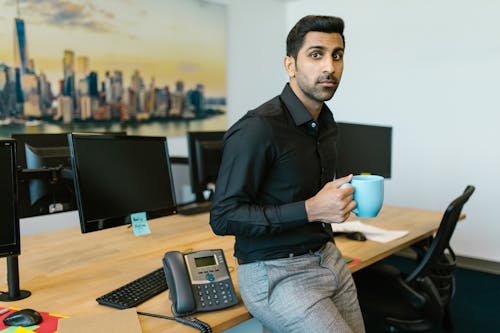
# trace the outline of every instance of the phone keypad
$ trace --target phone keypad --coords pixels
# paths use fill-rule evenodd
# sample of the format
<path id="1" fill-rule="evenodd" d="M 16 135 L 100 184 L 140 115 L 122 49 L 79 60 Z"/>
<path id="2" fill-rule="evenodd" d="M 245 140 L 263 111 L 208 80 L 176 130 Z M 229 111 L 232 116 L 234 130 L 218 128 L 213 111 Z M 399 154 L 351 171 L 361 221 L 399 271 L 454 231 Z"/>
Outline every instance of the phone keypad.
<path id="1" fill-rule="evenodd" d="M 221 281 L 219 282 L 214 282 L 203 284 L 198 284 L 193 286 L 195 292 L 197 305 L 199 310 L 204 311 L 209 311 L 214 310 L 221 309 L 237 304 L 238 302 L 234 289 L 233 285 L 228 281 Z"/>

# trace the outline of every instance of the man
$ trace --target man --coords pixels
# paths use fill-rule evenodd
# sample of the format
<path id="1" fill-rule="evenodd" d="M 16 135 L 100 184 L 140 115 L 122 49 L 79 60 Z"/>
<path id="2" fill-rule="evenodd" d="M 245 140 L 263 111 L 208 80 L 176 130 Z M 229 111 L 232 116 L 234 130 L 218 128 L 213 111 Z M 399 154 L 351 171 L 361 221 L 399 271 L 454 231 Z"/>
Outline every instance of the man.
<path id="1" fill-rule="evenodd" d="M 329 223 L 345 222 L 354 206 L 352 186 L 340 187 L 351 180 L 352 175 L 334 180 L 337 128 L 331 112 L 324 102 L 332 98 L 342 77 L 344 47 L 343 20 L 337 17 L 321 16 L 305 16 L 293 27 L 287 38 L 287 55 L 283 61 L 290 81 L 280 95 L 249 112 L 229 129 L 224 138 L 224 150 L 211 211 L 210 223 L 215 233 L 221 235 L 235 235 L 235 255 L 238 259 L 238 283 L 242 298 L 249 312 L 273 332 L 365 332 L 353 280 L 340 253 L 332 241 L 333 234 Z"/>

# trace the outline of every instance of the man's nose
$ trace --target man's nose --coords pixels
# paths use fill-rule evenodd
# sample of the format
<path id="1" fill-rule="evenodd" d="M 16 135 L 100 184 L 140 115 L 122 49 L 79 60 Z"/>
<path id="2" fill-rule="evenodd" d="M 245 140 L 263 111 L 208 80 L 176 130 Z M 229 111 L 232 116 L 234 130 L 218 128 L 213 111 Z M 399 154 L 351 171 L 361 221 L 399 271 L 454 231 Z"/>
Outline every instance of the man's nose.
<path id="1" fill-rule="evenodd" d="M 323 72 L 334 73 L 335 71 L 335 64 L 334 59 L 333 59 L 330 57 L 325 57 L 324 60 Z"/>

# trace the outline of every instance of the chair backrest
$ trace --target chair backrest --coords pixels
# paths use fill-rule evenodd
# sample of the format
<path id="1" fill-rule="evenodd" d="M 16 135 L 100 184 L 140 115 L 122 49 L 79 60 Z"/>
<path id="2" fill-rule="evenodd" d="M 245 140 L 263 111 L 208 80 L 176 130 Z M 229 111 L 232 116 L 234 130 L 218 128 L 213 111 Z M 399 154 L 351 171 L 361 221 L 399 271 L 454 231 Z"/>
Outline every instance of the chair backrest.
<path id="1" fill-rule="evenodd" d="M 414 270 L 405 279 L 407 283 L 410 283 L 419 277 L 427 275 L 432 270 L 436 268 L 444 259 L 445 250 L 449 249 L 454 259 L 454 255 L 449 245 L 450 240 L 460 216 L 463 207 L 474 191 L 475 187 L 469 184 L 464 191 L 463 194 L 451 202 L 444 213 L 438 230 L 422 259 Z"/>

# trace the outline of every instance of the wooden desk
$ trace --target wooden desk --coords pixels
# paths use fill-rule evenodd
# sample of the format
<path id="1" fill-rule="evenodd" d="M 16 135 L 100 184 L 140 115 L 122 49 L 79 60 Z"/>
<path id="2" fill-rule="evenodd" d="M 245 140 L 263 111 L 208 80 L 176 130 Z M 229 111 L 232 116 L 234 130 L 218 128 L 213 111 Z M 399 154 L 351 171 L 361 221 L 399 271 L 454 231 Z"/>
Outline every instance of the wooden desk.
<path id="1" fill-rule="evenodd" d="M 150 221 L 151 235 L 136 237 L 130 228 L 124 226 L 81 235 L 78 227 L 22 237 L 22 254 L 19 258 L 21 288 L 32 292 L 31 297 L 15 302 L 0 302 L 0 306 L 5 307 L 12 306 L 62 314 L 74 317 L 117 310 L 96 304 L 96 298 L 153 270 L 162 266 L 163 255 L 166 251 L 177 250 L 184 252 L 213 248 L 223 248 L 237 290 L 236 265 L 233 255 L 234 238 L 230 236 L 221 237 L 213 234 L 208 223 L 208 213 L 194 216 L 171 216 Z M 385 244 L 377 243 L 372 241 L 358 242 L 339 237 L 336 242 L 338 246 L 344 254 L 361 259 L 361 262 L 351 267 L 351 271 L 359 270 L 432 234 L 438 226 L 443 212 L 384 206 L 378 217 L 365 221 L 384 228 L 406 230 L 411 231 L 407 236 Z M 215 332 L 220 332 L 237 324 L 251 318 L 240 298 L 240 305 L 221 311 L 196 315 L 198 318 L 210 324 Z M 194 329 L 168 320 L 139 316 L 143 332 L 196 332 Z M 166 293 L 162 293 L 137 307 L 138 311 L 167 315 L 171 315 L 171 304 Z M 6 290 L 6 266 L 4 258 L 0 262 L 0 290 Z"/>

